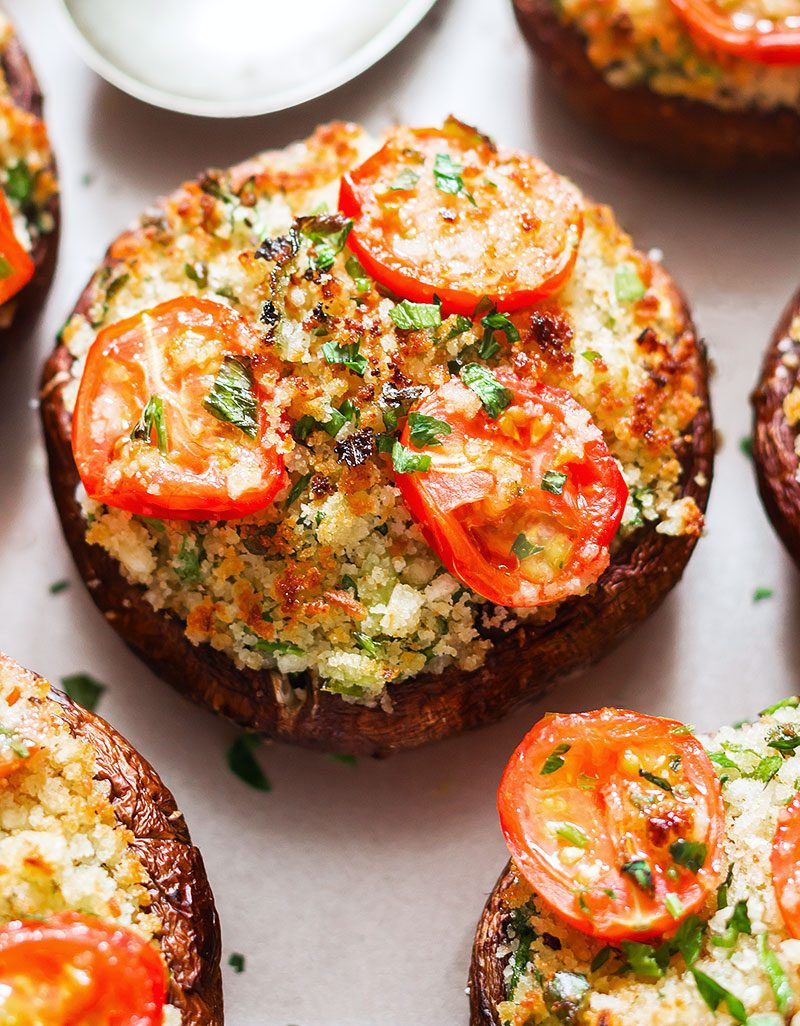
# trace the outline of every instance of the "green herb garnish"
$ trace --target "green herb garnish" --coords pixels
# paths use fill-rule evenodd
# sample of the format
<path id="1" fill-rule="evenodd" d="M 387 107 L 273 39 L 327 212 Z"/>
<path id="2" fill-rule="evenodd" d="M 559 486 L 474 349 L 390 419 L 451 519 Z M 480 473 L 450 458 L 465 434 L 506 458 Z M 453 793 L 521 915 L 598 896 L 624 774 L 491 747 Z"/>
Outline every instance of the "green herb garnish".
<path id="1" fill-rule="evenodd" d="M 239 974 L 245 971 L 245 956 L 234 951 L 229 958 L 228 963 L 235 973 Z"/>
<path id="2" fill-rule="evenodd" d="M 416 303 L 407 300 L 403 300 L 390 310 L 389 316 L 399 330 L 421 330 L 439 327 L 441 323 L 441 306 L 437 303 L 430 304 Z"/>
<path id="3" fill-rule="evenodd" d="M 495 338 L 495 332 L 503 332 L 510 343 L 520 340 L 519 332 L 507 316 L 494 310 L 493 310 L 482 318 L 480 323 L 484 329 L 484 334 L 478 352 L 481 359 L 489 359 L 499 351 L 499 345 Z"/>
<path id="4" fill-rule="evenodd" d="M 394 441 L 391 451 L 393 466 L 396 473 L 428 472 L 431 462 L 430 454 L 418 453 L 404 446 L 398 441 Z"/>
<path id="5" fill-rule="evenodd" d="M 345 268 L 348 274 L 354 282 L 356 293 L 359 294 L 369 291 L 371 287 L 371 280 L 363 267 L 359 261 L 355 256 L 351 255 L 347 260 L 345 264 Z"/>
<path id="6" fill-rule="evenodd" d="M 321 271 L 328 271 L 332 266 L 336 257 L 343 249 L 353 224 L 352 219 L 344 218 L 338 214 L 327 214 L 322 213 L 299 218 L 297 224 L 300 233 L 314 245 L 314 266 Z"/>
<path id="7" fill-rule="evenodd" d="M 560 743 L 555 747 L 542 766 L 540 771 L 540 775 L 548 775 L 553 773 L 560 769 L 564 764 L 564 759 L 561 757 L 570 751 L 571 746 L 566 743 Z"/>
<path id="8" fill-rule="evenodd" d="M 186 263 L 184 266 L 184 271 L 187 277 L 197 285 L 201 289 L 207 288 L 208 284 L 208 268 L 206 262 L 198 261 L 194 263 Z"/>
<path id="9" fill-rule="evenodd" d="M 147 402 L 137 423 L 130 434 L 131 440 L 142 440 L 149 443 L 154 427 L 156 432 L 157 445 L 160 452 L 166 453 L 168 446 L 167 432 L 164 417 L 163 401 L 161 397 L 152 394 Z"/>
<path id="10" fill-rule="evenodd" d="M 409 439 L 417 447 L 442 445 L 438 436 L 451 434 L 452 428 L 446 421 L 412 411 L 407 418 L 410 430 Z"/>
<path id="11" fill-rule="evenodd" d="M 255 752 L 261 741 L 253 734 L 244 733 L 239 735 L 228 750 L 227 760 L 230 770 L 246 784 L 256 790 L 268 793 L 272 788 L 269 780 L 256 759 Z"/>
<path id="12" fill-rule="evenodd" d="M 784 708 L 797 708 L 800 703 L 800 699 L 796 696 L 789 696 L 760 711 L 759 716 L 765 716 L 772 715 L 777 711 Z"/>
<path id="13" fill-rule="evenodd" d="M 561 495 L 563 492 L 563 487 L 567 480 L 567 474 L 562 472 L 552 471 L 546 471 L 542 478 L 541 485 L 541 489 L 556 495 Z"/>
<path id="14" fill-rule="evenodd" d="M 720 1004 L 724 1002 L 730 1014 L 740 1023 L 745 1023 L 747 1018 L 743 1003 L 729 991 L 710 977 L 696 968 L 692 968 L 691 971 L 700 994 L 711 1011 L 716 1011 Z"/>
<path id="15" fill-rule="evenodd" d="M 362 378 L 368 367 L 368 361 L 360 352 L 360 345 L 358 341 L 343 345 L 332 340 L 321 345 L 321 350 L 326 361 L 330 364 L 342 364 Z"/>
<path id="16" fill-rule="evenodd" d="M 666 792 L 672 792 L 673 789 L 671 784 L 664 778 L 644 770 L 640 769 L 639 772 L 639 776 Z"/>
<path id="17" fill-rule="evenodd" d="M 516 538 L 511 547 L 511 551 L 521 561 L 528 558 L 533 555 L 544 551 L 544 547 L 530 543 L 525 534 L 521 532 Z"/>
<path id="18" fill-rule="evenodd" d="M 31 201 L 36 177 L 24 160 L 18 160 L 8 167 L 5 191 L 9 196 L 17 201 L 22 208 Z"/>
<path id="19" fill-rule="evenodd" d="M 440 191 L 448 194 L 457 195 L 462 193 L 475 206 L 474 196 L 465 187 L 462 175 L 464 168 L 453 161 L 448 153 L 436 154 L 433 171 L 435 186 Z"/>
<path id="20" fill-rule="evenodd" d="M 653 893 L 654 889 L 654 885 L 651 867 L 647 861 L 642 859 L 638 859 L 626 863 L 622 866 L 620 871 L 624 874 L 630 876 L 640 889 L 647 893 Z"/>
<path id="21" fill-rule="evenodd" d="M 544 985 L 543 992 L 546 1008 L 557 1021 L 565 1026 L 574 1026 L 581 1011 L 585 1006 L 588 994 L 591 988 L 587 979 L 583 974 L 558 970 Z"/>
<path id="22" fill-rule="evenodd" d="M 389 188 L 390 191 L 407 191 L 413 189 L 418 182 L 420 177 L 419 173 L 410 168 L 402 168 Z"/>
<path id="23" fill-rule="evenodd" d="M 621 303 L 633 303 L 641 299 L 646 294 L 646 288 L 633 265 L 626 263 L 618 267 L 615 272 L 614 283 L 614 288 L 617 301 Z"/>
<path id="24" fill-rule="evenodd" d="M 292 487 L 285 502 L 285 508 L 289 509 L 300 496 L 304 492 L 310 481 L 313 473 L 309 472 L 299 477 Z"/>
<path id="25" fill-rule="evenodd" d="M 64 578 L 59 580 L 55 581 L 49 586 L 48 590 L 51 595 L 55 595 L 60 593 L 69 588 L 70 582 Z"/>
<path id="26" fill-rule="evenodd" d="M 103 694 L 106 690 L 106 686 L 102 684 L 86 673 L 79 673 L 70 675 L 61 678 L 61 687 L 68 697 L 81 706 L 91 712 L 95 711 Z"/>
<path id="27" fill-rule="evenodd" d="M 494 420 L 512 403 L 514 397 L 513 392 L 502 385 L 491 370 L 477 363 L 469 363 L 461 369 L 460 374 L 461 380 L 478 395 L 488 416 Z"/>
<path id="28" fill-rule="evenodd" d="M 204 408 L 217 419 L 234 425 L 250 438 L 256 438 L 258 429 L 258 405 L 254 389 L 254 381 L 249 360 L 244 358 L 225 356 L 211 389 L 203 402 Z"/>
<path id="29" fill-rule="evenodd" d="M 671 844 L 669 850 L 672 857 L 676 863 L 688 869 L 696 875 L 705 862 L 707 854 L 707 845 L 702 842 L 695 842 L 680 838 Z"/>
<path id="30" fill-rule="evenodd" d="M 379 651 L 377 643 L 369 636 L 361 632 L 354 632 L 353 637 L 358 647 L 374 658 L 379 657 Z"/>

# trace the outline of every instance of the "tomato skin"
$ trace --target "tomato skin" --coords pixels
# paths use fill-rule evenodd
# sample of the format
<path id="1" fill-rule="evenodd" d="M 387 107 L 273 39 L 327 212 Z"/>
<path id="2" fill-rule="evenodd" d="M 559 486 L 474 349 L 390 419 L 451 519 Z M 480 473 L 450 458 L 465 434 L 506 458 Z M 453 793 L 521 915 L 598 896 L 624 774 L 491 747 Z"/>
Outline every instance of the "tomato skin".
<path id="1" fill-rule="evenodd" d="M 498 810 L 505 839 L 518 870 L 553 913 L 584 933 L 613 942 L 650 939 L 672 932 L 684 918 L 702 907 L 719 882 L 723 858 L 724 810 L 718 776 L 700 743 L 678 723 L 625 710 L 605 709 L 584 713 L 546 716 L 528 733 L 510 759 L 498 789 Z M 688 787 L 692 802 L 662 791 L 628 769 L 628 760 L 654 766 L 665 753 L 680 757 L 678 770 L 656 772 Z M 551 833 L 552 822 L 563 819 L 585 833 L 586 855 L 573 864 L 561 863 Z M 708 852 L 697 874 L 673 863 L 668 845 L 684 832 L 699 831 Z M 652 868 L 652 892 L 645 891 L 620 867 L 641 858 Z M 632 801 L 641 787 L 649 800 L 665 803 L 643 806 L 652 810 L 642 814 Z M 560 746 L 569 746 L 561 753 L 562 766 L 554 770 L 544 767 Z M 582 882 L 577 868 L 584 859 L 598 872 Z M 683 910 L 678 917 L 668 910 L 666 894 L 676 895 Z"/>
<path id="2" fill-rule="evenodd" d="M 780 810 L 771 850 L 770 862 L 776 899 L 788 932 L 795 938 L 800 938 L 800 793 L 797 793 L 787 806 Z"/>
<path id="3" fill-rule="evenodd" d="M 155 946 L 131 930 L 74 913 L 62 913 L 43 921 L 15 921 L 0 927 L 0 983 L 11 987 L 10 995 L 0 1011 L 13 1011 L 15 999 L 23 1011 L 32 1014 L 38 1026 L 161 1026 L 167 990 L 167 974 L 164 962 Z M 73 967 L 73 973 L 64 975 L 65 967 Z"/>
<path id="4" fill-rule="evenodd" d="M 223 520 L 242 517 L 268 506 L 283 486 L 285 478 L 284 462 L 269 424 L 267 406 L 272 397 L 270 385 L 256 375 L 252 387 L 258 401 L 258 426 L 254 442 L 232 425 L 217 420 L 202 406 L 224 357 L 243 357 L 257 364 L 261 342 L 244 319 L 224 305 L 195 297 L 180 297 L 101 329 L 89 351 L 77 397 L 72 426 L 73 453 L 84 488 L 91 499 L 135 514 L 166 519 Z M 164 390 L 168 449 L 163 455 L 150 440 L 131 442 L 130 435 L 150 397 Z M 237 466 L 246 465 L 250 476 L 246 486 L 235 494 L 230 493 Z M 202 343 L 202 367 L 193 359 L 199 338 Z M 187 338 L 188 357 L 180 347 Z M 158 385 L 148 384 L 157 376 Z"/>
<path id="5" fill-rule="evenodd" d="M 761 27 L 763 19 L 749 27 L 742 27 L 735 24 L 732 15 L 724 13 L 710 0 L 670 0 L 673 8 L 684 23 L 701 44 L 744 59 L 759 63 L 775 65 L 800 65 L 800 17 L 788 18 L 786 25 L 774 21 L 772 30 L 764 31 Z"/>
<path id="6" fill-rule="evenodd" d="M 416 404 L 412 411 L 447 421 L 453 430 L 436 445 L 425 449 L 432 461 L 429 472 L 397 475 L 396 484 L 410 513 L 420 526 L 427 541 L 451 573 L 471 589 L 496 604 L 514 607 L 530 607 L 560 600 L 572 594 L 583 594 L 609 565 L 609 547 L 624 513 L 628 491 L 618 466 L 586 410 L 566 391 L 520 377 L 507 370 L 495 372 L 497 380 L 515 396 L 502 418 L 493 422 L 483 410 L 472 421 L 456 412 L 467 387 L 455 378 Z M 512 550 L 518 530 L 511 527 L 518 515 L 547 526 L 554 523 L 571 548 L 550 580 L 530 581 Z M 563 438 L 581 443 L 581 458 L 561 464 L 570 478 L 558 496 L 540 487 L 556 438 L 555 430 L 528 448 L 502 432 L 506 414 L 510 414 L 510 430 L 523 433 L 528 416 L 535 427 L 535 414 L 563 427 Z M 485 439 L 492 452 L 514 462 L 511 482 L 501 477 L 509 468 L 488 458 L 486 467 L 458 450 L 473 439 Z M 409 419 L 401 435 L 402 444 L 414 450 Z M 496 498 L 509 488 L 512 494 L 506 507 Z M 512 492 L 524 490 L 526 496 L 518 504 Z"/>
<path id="7" fill-rule="evenodd" d="M 9 264 L 10 272 L 0 279 L 0 304 L 5 303 L 19 292 L 32 279 L 35 269 L 35 265 L 30 255 L 21 244 L 15 234 L 10 210 L 4 195 L 0 189 L 0 256 Z"/>
<path id="8" fill-rule="evenodd" d="M 520 310 L 557 291 L 571 277 L 583 229 L 583 215 L 577 191 L 535 158 L 520 153 L 500 152 L 476 132 L 451 118 L 442 129 L 398 129 L 375 155 L 342 176 L 338 208 L 355 222 L 346 243 L 372 277 L 401 298 L 428 304 L 439 298 L 445 313 L 471 314 L 485 296 L 501 311 Z M 433 168 L 437 155 L 446 154 L 470 176 L 470 188 L 453 194 L 436 189 Z M 425 159 L 410 169 L 420 178 L 410 190 L 391 190 L 395 171 L 407 168 L 411 150 Z M 404 252 L 406 235 L 426 240 L 425 262 Z M 486 189 L 483 173 L 495 173 L 503 186 Z M 461 253 L 452 251 L 460 236 L 467 240 Z"/>

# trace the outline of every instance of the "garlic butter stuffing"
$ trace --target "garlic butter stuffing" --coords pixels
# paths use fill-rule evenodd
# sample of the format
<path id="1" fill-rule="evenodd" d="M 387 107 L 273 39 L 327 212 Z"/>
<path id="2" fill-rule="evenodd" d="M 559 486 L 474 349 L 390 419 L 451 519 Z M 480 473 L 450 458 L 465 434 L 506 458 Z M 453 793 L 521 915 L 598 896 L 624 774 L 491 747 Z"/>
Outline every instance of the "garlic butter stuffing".
<path id="1" fill-rule="evenodd" d="M 238 667 L 310 674 L 323 688 L 364 703 L 381 701 L 387 684 L 454 665 L 476 670 L 487 655 L 489 627 L 510 630 L 523 616 L 542 623 L 555 615 L 561 596 L 586 592 L 608 561 L 608 551 L 646 524 L 666 534 L 697 534 L 703 519 L 693 500 L 681 497 L 681 466 L 675 450 L 701 403 L 690 370 L 696 342 L 687 330 L 681 300 L 656 262 L 637 252 L 605 207 L 595 206 L 533 158 L 499 153 L 482 137 L 451 120 L 440 130 L 402 130 L 390 139 L 397 165 L 381 188 L 378 214 L 346 216 L 337 208 L 341 176 L 375 153 L 376 145 L 358 126 L 332 123 L 305 142 L 185 185 L 117 242 L 61 337 L 75 359 L 63 396 L 68 410 L 87 415 L 85 434 L 105 430 L 93 404 L 108 376 L 95 370 L 97 353 L 126 332 L 144 351 L 171 317 L 180 319 L 177 342 L 158 372 L 192 396 L 192 411 L 178 424 L 160 387 L 138 392 L 136 360 L 116 365 L 131 400 L 102 483 L 118 495 L 120 455 L 140 467 L 134 511 L 83 497 L 88 542 L 104 547 L 156 608 L 174 611 L 185 623 L 189 640 L 226 652 Z M 469 546 L 481 531 L 482 559 L 504 573 L 520 572 L 528 583 L 503 603 L 491 603 L 469 583 L 471 559 L 458 571 L 459 553 L 445 553 L 432 523 L 424 536 L 406 493 L 433 477 L 443 459 L 489 461 L 508 486 L 498 498 L 483 494 L 480 525 L 461 524 Z M 486 253 L 498 252 L 494 288 L 512 280 L 535 236 L 537 298 L 526 304 L 482 302 L 466 316 L 453 269 L 471 252 L 459 227 L 483 218 L 487 246 L 472 256 L 489 276 Z M 212 518 L 179 491 L 151 474 L 152 467 L 190 449 L 191 438 L 207 439 L 228 519 Z M 604 464 L 604 472 L 587 485 L 602 530 L 587 536 L 579 568 L 572 572 L 577 543 L 547 525 L 577 501 L 571 466 Z M 205 361 L 215 343 L 197 319 L 200 298 L 235 314 L 238 341 L 221 362 Z M 426 262 L 415 250 L 377 255 L 384 224 L 411 211 L 434 255 Z M 568 439 L 574 440 L 539 454 L 535 479 L 514 490 L 502 447 L 532 452 L 543 437 Z M 516 174 L 536 182 L 538 209 L 505 211 L 496 196 L 514 195 Z M 269 473 L 239 480 L 235 453 L 241 444 L 250 456 L 271 452 Z M 426 264 L 442 277 L 442 297 L 409 280 L 408 270 Z M 508 229 L 520 250 L 511 260 L 494 238 L 505 213 L 520 218 Z M 492 537 L 491 501 L 499 502 L 497 522 L 514 521 L 513 537 Z M 375 280 L 392 259 L 405 297 Z M 192 338 L 202 355 L 188 371 L 176 352 L 190 352 Z M 229 510 L 259 492 L 264 508 Z M 181 509 L 180 518 L 154 514 L 163 506 Z M 413 243 L 414 230 L 394 237 Z"/>
<path id="2" fill-rule="evenodd" d="M 800 923 L 797 899 L 797 869 L 800 846 L 800 761 L 800 715 L 797 698 L 790 698 L 763 712 L 757 721 L 723 729 L 702 740 L 708 772 L 691 782 L 668 746 L 684 735 L 663 733 L 665 759 L 643 756 L 627 769 L 639 778 L 639 796 L 649 818 L 646 834 L 630 833 L 634 850 L 621 870 L 630 884 L 628 896 L 616 894 L 615 915 L 631 917 L 619 937 L 608 939 L 609 919 L 595 919 L 591 866 L 594 838 L 580 846 L 559 837 L 559 844 L 575 890 L 583 889 L 586 911 L 569 923 L 529 883 L 530 872 L 513 864 L 501 897 L 506 926 L 497 951 L 504 962 L 504 999 L 496 1009 L 501 1026 L 644 1026 L 778 1026 L 796 1022 L 800 1006 Z M 708 773 L 717 775 L 722 818 L 719 836 L 702 817 L 689 819 L 674 812 L 686 798 L 714 792 Z M 630 934 L 633 895 L 650 916 L 656 906 L 661 919 L 649 936 Z M 544 779 L 557 780 L 577 750 L 573 748 L 556 757 L 563 764 Z M 681 881 L 687 881 L 697 890 L 696 901 Z M 575 817 L 572 806 L 561 818 Z M 570 844 L 575 858 L 563 855 Z M 606 787 L 604 778 L 590 785 Z"/>

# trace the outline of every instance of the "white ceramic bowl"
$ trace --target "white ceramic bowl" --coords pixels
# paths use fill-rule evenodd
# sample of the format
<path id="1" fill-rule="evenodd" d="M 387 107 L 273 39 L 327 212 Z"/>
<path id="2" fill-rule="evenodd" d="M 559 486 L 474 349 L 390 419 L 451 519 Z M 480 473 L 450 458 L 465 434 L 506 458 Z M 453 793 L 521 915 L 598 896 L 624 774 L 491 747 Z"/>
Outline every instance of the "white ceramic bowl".
<path id="1" fill-rule="evenodd" d="M 437 0 L 62 0 L 78 47 L 87 63 L 106 80 L 128 93 L 151 104 L 189 114 L 224 117 L 256 115 L 285 109 L 330 91 L 361 73 L 395 47 L 425 15 Z"/>

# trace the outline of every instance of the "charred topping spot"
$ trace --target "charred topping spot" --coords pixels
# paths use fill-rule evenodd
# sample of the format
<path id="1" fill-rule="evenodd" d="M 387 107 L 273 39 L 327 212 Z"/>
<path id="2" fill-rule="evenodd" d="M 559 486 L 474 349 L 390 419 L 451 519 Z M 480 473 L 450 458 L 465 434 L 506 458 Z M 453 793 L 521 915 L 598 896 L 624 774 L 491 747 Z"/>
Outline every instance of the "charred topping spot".
<path id="1" fill-rule="evenodd" d="M 545 311 L 532 313 L 530 320 L 530 338 L 539 348 L 545 356 L 555 363 L 571 367 L 573 356 L 570 350 L 574 335 L 572 327 L 567 319 L 562 315 Z"/>
<path id="2" fill-rule="evenodd" d="M 375 435 L 372 428 L 361 428 L 333 446 L 339 461 L 350 467 L 355 467 L 365 463 L 375 452 Z"/>
<path id="3" fill-rule="evenodd" d="M 271 327 L 275 325 L 280 320 L 280 315 L 273 301 L 268 300 L 263 303 L 260 318 L 261 322 Z"/>
<path id="4" fill-rule="evenodd" d="M 543 943 L 549 948 L 554 951 L 560 951 L 562 947 L 561 942 L 558 938 L 548 933 L 544 933 L 542 936 Z"/>
<path id="5" fill-rule="evenodd" d="M 693 818 L 689 809 L 682 806 L 674 805 L 665 809 L 661 809 L 656 813 L 647 817 L 647 834 L 652 843 L 657 846 L 664 846 L 669 839 L 686 835 L 691 829 L 693 825 Z"/>
<path id="6" fill-rule="evenodd" d="M 274 262 L 280 267 L 284 266 L 297 254 L 299 247 L 299 237 L 297 232 L 293 227 L 287 235 L 279 236 L 274 239 L 264 239 L 254 254 L 256 258 Z"/>
<path id="7" fill-rule="evenodd" d="M 310 484 L 310 489 L 313 495 L 318 498 L 322 498 L 335 493 L 336 487 L 326 475 L 318 473 L 312 477 Z"/>
<path id="8" fill-rule="evenodd" d="M 380 402 L 384 405 L 392 408 L 396 408 L 415 401 L 423 396 L 426 391 L 425 386 L 411 384 L 410 380 L 404 377 L 399 371 L 395 371 L 395 381 L 386 383 L 381 387 Z M 402 380 L 402 384 L 396 384 L 398 378 Z"/>

